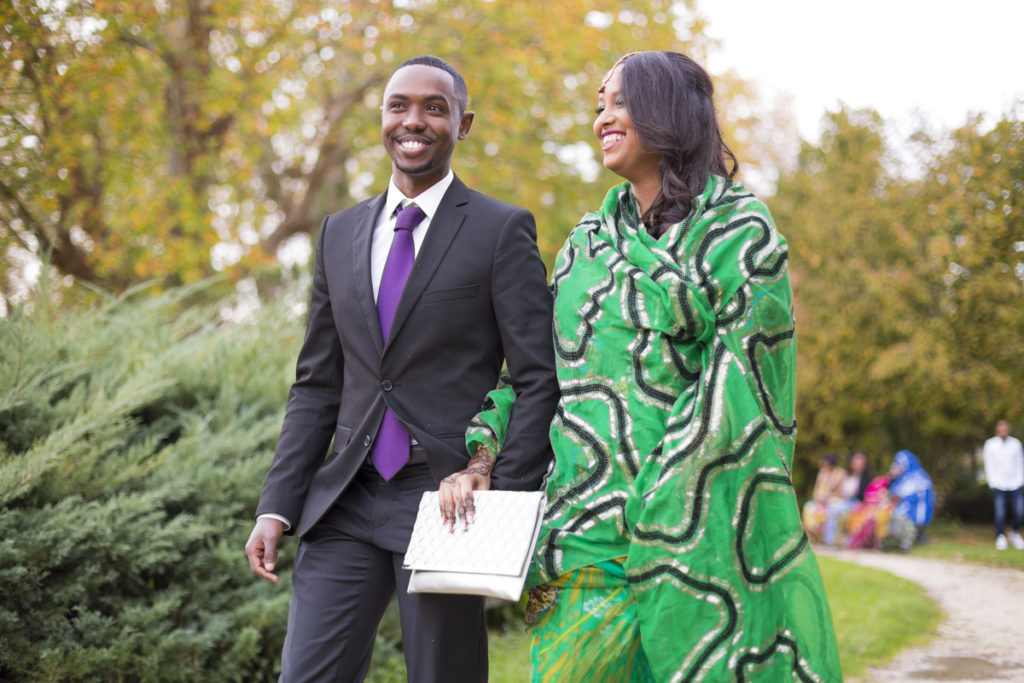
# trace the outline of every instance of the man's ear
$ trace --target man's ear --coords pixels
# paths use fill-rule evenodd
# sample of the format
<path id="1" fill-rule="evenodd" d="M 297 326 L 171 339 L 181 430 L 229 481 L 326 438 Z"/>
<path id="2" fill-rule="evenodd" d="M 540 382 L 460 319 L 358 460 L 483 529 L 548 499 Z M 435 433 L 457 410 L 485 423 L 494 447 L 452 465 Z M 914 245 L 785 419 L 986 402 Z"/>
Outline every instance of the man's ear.
<path id="1" fill-rule="evenodd" d="M 469 134 L 475 115 L 473 111 L 465 111 L 461 118 L 458 136 L 458 140 L 464 140 Z"/>

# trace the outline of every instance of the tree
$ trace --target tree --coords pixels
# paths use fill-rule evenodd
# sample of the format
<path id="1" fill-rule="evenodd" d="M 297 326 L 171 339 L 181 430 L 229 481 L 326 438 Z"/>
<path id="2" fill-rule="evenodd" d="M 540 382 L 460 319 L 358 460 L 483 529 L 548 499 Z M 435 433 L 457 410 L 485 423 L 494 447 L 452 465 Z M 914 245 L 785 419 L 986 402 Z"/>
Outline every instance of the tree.
<path id="1" fill-rule="evenodd" d="M 990 435 L 996 420 L 1003 417 L 1024 421 L 1020 388 L 1024 385 L 1024 366 L 1021 362 L 1024 341 L 1024 115 L 1020 107 L 985 132 L 979 117 L 953 133 L 949 151 L 939 156 L 921 185 L 920 212 L 928 217 L 921 232 L 929 247 L 929 276 L 934 284 L 938 338 L 949 349 L 950 361 L 947 385 L 956 398 L 948 400 L 949 420 L 943 420 L 956 431 L 948 436 L 963 448 L 976 444 L 983 434 Z"/>
<path id="2" fill-rule="evenodd" d="M 279 251 L 295 239 L 305 249 L 321 218 L 379 189 L 389 168 L 377 141 L 379 94 L 387 75 L 407 56 L 427 51 L 449 56 L 466 75 L 479 114 L 473 133 L 457 154 L 456 169 L 471 185 L 531 208 L 538 217 L 541 250 L 550 258 L 577 217 L 598 203 L 611 178 L 594 183 L 589 108 L 603 74 L 617 56 L 638 46 L 684 50 L 702 60 L 710 46 L 693 3 L 646 0 L 619 5 L 615 14 L 593 11 L 589 2 L 573 0 L 543 6 L 524 2 L 381 1 L 255 0 L 174 0 L 158 3 L 139 0 L 83 0 L 55 3 L 15 0 L 0 9 L 0 41 L 6 57 L 0 71 L 0 251 L 11 266 L 46 253 L 60 272 L 117 291 L 141 280 L 155 279 L 167 284 L 197 280 L 222 267 L 237 276 L 275 265 Z M 726 96 L 742 96 L 742 84 L 732 78 Z"/>
<path id="3" fill-rule="evenodd" d="M 797 170 L 783 176 L 772 208 L 791 246 L 799 337 L 798 457 L 806 465 L 823 450 L 867 448 L 881 465 L 899 447 L 915 451 L 942 487 L 949 487 L 955 464 L 987 435 L 997 417 L 1024 418 L 1013 391 L 1024 379 L 1019 357 L 1024 350 L 1024 253 L 1021 193 L 1024 188 L 1024 126 L 1012 112 L 986 133 L 977 118 L 951 134 L 933 138 L 920 131 L 914 138 L 924 168 L 917 174 L 907 171 L 888 148 L 881 119 L 874 112 L 841 110 L 829 116 L 820 147 L 804 144 Z"/>

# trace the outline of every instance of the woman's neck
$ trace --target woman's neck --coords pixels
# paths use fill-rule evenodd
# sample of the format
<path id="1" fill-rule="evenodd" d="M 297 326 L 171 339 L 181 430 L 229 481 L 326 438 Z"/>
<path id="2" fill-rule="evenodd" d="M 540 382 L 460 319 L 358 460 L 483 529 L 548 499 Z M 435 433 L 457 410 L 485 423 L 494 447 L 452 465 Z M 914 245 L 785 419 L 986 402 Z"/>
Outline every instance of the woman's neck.
<path id="1" fill-rule="evenodd" d="M 637 200 L 641 215 L 643 215 L 653 203 L 657 197 L 661 189 L 661 179 L 659 175 L 652 175 L 636 180 L 630 180 L 632 191 Z"/>

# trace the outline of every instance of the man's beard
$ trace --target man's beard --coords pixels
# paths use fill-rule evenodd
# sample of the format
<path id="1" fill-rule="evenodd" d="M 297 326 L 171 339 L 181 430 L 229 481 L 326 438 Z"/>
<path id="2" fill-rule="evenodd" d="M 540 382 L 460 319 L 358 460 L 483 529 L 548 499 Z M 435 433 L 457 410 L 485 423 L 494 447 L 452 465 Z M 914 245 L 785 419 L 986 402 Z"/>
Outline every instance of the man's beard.
<path id="1" fill-rule="evenodd" d="M 404 165 L 400 163 L 396 163 L 397 169 L 404 174 L 413 176 L 425 173 L 431 170 L 433 166 L 433 160 L 428 160 L 417 166 Z"/>

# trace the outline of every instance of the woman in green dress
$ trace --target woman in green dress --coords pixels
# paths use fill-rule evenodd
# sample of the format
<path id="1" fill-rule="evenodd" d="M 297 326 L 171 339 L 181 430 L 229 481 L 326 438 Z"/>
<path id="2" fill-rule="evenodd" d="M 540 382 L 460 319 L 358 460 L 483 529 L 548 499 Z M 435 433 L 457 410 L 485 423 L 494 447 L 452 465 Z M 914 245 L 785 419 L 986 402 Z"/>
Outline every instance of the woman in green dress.
<path id="1" fill-rule="evenodd" d="M 817 567 L 802 526 L 790 476 L 796 426 L 794 418 L 795 343 L 786 246 L 764 205 L 732 179 L 738 164 L 719 133 L 708 74 L 687 56 L 669 52 L 644 52 L 624 56 L 607 75 L 599 92 L 594 131 L 601 142 L 604 165 L 627 181 L 609 191 L 600 210 L 584 215 L 559 253 L 552 279 L 555 302 L 554 334 L 561 399 L 550 433 L 556 460 L 546 486 L 548 502 L 531 578 L 527 618 L 531 625 L 534 681 L 840 680 L 830 615 Z M 469 446 L 501 444 L 501 412 L 511 406 L 506 393 L 482 418 Z"/>

